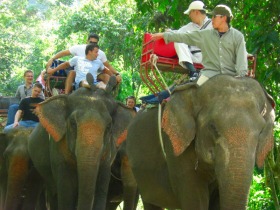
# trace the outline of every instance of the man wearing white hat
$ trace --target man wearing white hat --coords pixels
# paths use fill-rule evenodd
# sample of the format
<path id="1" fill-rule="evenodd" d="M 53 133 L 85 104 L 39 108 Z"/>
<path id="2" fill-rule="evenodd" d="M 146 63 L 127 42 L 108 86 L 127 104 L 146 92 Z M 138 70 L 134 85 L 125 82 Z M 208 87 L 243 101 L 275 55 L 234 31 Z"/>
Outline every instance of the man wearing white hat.
<path id="1" fill-rule="evenodd" d="M 247 59 L 247 53 L 243 34 L 239 31 L 230 26 L 230 22 L 233 17 L 231 10 L 228 6 L 224 5 L 217 5 L 212 12 L 212 21 L 213 29 L 207 30 L 194 31 L 189 33 L 168 32 L 162 33 L 153 34 L 152 37 L 153 40 L 157 40 L 163 38 L 166 43 L 171 42 L 179 42 L 186 43 L 190 45 L 195 45 L 201 48 L 202 53 L 203 57 L 203 61 L 204 69 L 201 70 L 201 75 L 196 84 L 201 84 L 208 79 L 218 74 L 225 74 L 233 76 L 244 77 L 247 73 L 248 66 Z"/>
<path id="2" fill-rule="evenodd" d="M 180 28 L 177 32 L 183 33 L 186 32 L 196 31 L 204 29 L 208 29 L 212 28 L 211 19 L 209 19 L 206 15 L 206 11 L 204 3 L 201 1 L 193 1 L 189 6 L 187 10 L 183 13 L 189 15 L 190 18 L 192 22 L 188 23 L 188 24 Z M 200 49 L 196 46 L 188 46 L 187 44 L 183 43 L 174 43 L 174 46 L 179 59 L 179 63 L 183 68 L 187 68 L 190 72 L 190 76 L 191 80 L 192 80 L 197 76 L 195 66 L 194 68 L 193 63 L 202 63 L 202 54 Z"/>

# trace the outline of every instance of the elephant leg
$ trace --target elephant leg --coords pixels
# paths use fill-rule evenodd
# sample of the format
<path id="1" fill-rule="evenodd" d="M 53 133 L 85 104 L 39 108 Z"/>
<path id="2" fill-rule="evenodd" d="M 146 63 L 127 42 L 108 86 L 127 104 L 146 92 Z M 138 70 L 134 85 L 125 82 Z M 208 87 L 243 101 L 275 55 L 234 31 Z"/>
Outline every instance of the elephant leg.
<path id="1" fill-rule="evenodd" d="M 183 157 L 187 153 L 181 155 L 182 157 L 176 157 L 176 161 L 177 165 L 172 168 L 170 166 L 170 177 L 172 177 L 172 184 L 174 187 L 175 194 L 178 195 L 178 201 L 182 210 L 195 209 L 208 209 L 210 199 L 209 184 L 211 180 L 206 174 L 202 172 L 203 165 L 199 162 L 199 167 L 196 171 L 192 166 L 196 165 L 191 162 L 192 157 L 190 156 Z M 209 168 L 209 174 L 211 171 Z"/>
<path id="2" fill-rule="evenodd" d="M 144 201 L 143 202 L 144 210 L 164 210 L 164 209 L 155 205 L 148 203 Z"/>
<path id="3" fill-rule="evenodd" d="M 76 163 L 71 153 L 65 150 L 66 146 L 66 140 L 64 139 L 57 143 L 53 141 L 50 141 L 50 151 L 51 173 L 55 184 L 49 183 L 52 179 L 48 178 L 48 185 L 52 188 L 48 188 L 50 197 L 51 195 L 52 202 L 54 202 L 57 195 L 57 208 L 60 210 L 72 210 L 76 209 L 77 192 L 78 186 L 77 182 L 78 178 L 77 172 Z M 51 205 L 55 206 L 55 203 L 51 204 Z M 64 149 L 64 153 L 62 152 Z M 68 158 L 66 161 L 66 157 Z"/>
<path id="4" fill-rule="evenodd" d="M 45 185 L 46 191 L 47 199 L 51 208 L 49 209 L 54 210 L 58 209 L 57 204 L 57 196 L 56 190 L 55 181 L 53 177 L 51 164 L 50 161 L 50 140 L 49 135 L 46 131 L 42 126 L 40 123 L 33 131 L 30 136 L 28 142 L 28 151 L 34 166 L 40 175 L 43 179 Z"/>
<path id="5" fill-rule="evenodd" d="M 5 201 L 7 190 L 6 192 L 7 186 L 7 176 L 0 176 L 0 210 L 3 210 L 5 205 Z"/>
<path id="6" fill-rule="evenodd" d="M 43 180 L 42 178 L 34 167 L 32 167 L 30 171 L 28 179 L 25 188 L 26 186 L 26 190 L 24 202 L 22 206 L 22 210 L 30 210 L 34 209 L 39 210 L 46 210 L 46 204 L 45 200 L 42 202 L 45 202 L 41 204 L 41 208 L 37 209 L 36 206 L 36 204 L 41 201 L 40 200 L 43 190 Z"/>
<path id="7" fill-rule="evenodd" d="M 92 209 L 105 209 L 106 207 L 107 200 L 107 196 L 109 185 L 111 174 L 110 159 L 108 158 L 102 159 L 99 167 L 99 172 L 97 178 L 95 194 L 94 203 L 94 208 Z"/>
<path id="8" fill-rule="evenodd" d="M 24 185 L 27 179 L 28 175 L 28 171 L 29 159 L 25 157 L 21 156 L 19 157 L 14 157 L 10 159 L 10 163 L 8 171 L 7 193 L 6 196 L 5 209 L 13 210 L 14 208 L 15 210 L 19 209 L 22 204 L 23 200 L 22 194 L 24 187 Z"/>
<path id="9" fill-rule="evenodd" d="M 123 186 L 123 192 L 124 208 L 122 209 L 127 210 L 136 209 L 138 201 L 139 193 L 138 195 L 137 185 L 136 181 L 133 175 L 131 167 L 128 160 L 128 158 L 126 155 L 122 157 L 121 166 L 121 174 Z"/>
<path id="10" fill-rule="evenodd" d="M 46 189 L 46 195 L 47 205 L 47 209 L 56 210 L 58 210 L 58 201 L 57 195 L 56 191 L 55 193 L 51 190 L 50 189 Z"/>
<path id="11" fill-rule="evenodd" d="M 212 183 L 209 187 L 210 195 L 209 210 L 218 210 L 222 209 L 220 207 L 220 201 L 219 190 L 217 186 L 217 182 Z"/>
<path id="12" fill-rule="evenodd" d="M 40 192 L 39 196 L 36 206 L 36 210 L 47 210 L 50 208 L 47 208 L 47 204 L 46 195 L 45 189 L 44 189 Z"/>
<path id="13" fill-rule="evenodd" d="M 118 206 L 119 206 L 121 202 L 107 202 L 106 206 L 106 210 L 116 210 Z"/>
<path id="14" fill-rule="evenodd" d="M 57 192 L 58 204 L 58 209 L 61 210 L 75 210 L 76 208 L 77 203 L 76 202 L 78 185 L 77 187 L 77 178 L 78 180 L 76 169 L 74 168 L 71 169 L 69 166 L 65 165 L 58 165 L 59 169 L 57 172 L 55 177 L 56 177 Z"/>

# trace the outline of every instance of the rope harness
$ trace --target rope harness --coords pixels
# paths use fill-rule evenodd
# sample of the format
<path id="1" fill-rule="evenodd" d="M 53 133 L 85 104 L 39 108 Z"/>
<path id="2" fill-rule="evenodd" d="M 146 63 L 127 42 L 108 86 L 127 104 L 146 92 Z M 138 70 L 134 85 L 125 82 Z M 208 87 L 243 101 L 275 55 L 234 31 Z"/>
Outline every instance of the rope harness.
<path id="1" fill-rule="evenodd" d="M 162 150 L 163 154 L 166 160 L 166 154 L 164 149 L 162 136 L 161 125 L 161 114 L 162 106 L 163 105 L 159 104 L 158 113 L 158 130 L 160 143 Z M 155 54 L 151 54 L 150 59 L 151 64 L 154 66 L 160 76 L 161 79 L 164 84 L 164 85 L 166 89 L 169 93 L 170 95 L 171 93 L 171 92 L 164 79 L 156 64 L 158 60 L 158 56 Z"/>
<path id="2" fill-rule="evenodd" d="M 161 120 L 162 104 L 159 104 L 158 111 L 158 130 L 160 143 L 165 160 L 166 158 L 166 153 L 164 149 L 163 141 L 162 137 Z M 164 79 L 160 71 L 157 66 L 158 56 L 155 54 L 151 54 L 150 59 L 151 64 L 153 65 L 160 76 L 161 79 L 164 84 L 164 85 L 166 89 L 169 93 L 171 96 L 171 92 L 170 89 Z M 184 74 L 186 75 L 182 75 L 180 79 L 179 77 L 179 80 L 174 82 L 176 86 L 176 84 L 180 84 L 188 75 Z"/>
<path id="3" fill-rule="evenodd" d="M 164 84 L 164 85 L 166 89 L 169 93 L 170 95 L 171 93 L 171 92 L 164 79 L 161 73 L 157 67 L 156 62 L 157 64 L 158 56 L 155 54 L 151 54 L 150 59 L 150 61 L 157 71 L 160 76 L 161 79 Z"/>
<path id="4" fill-rule="evenodd" d="M 159 137 L 160 143 L 165 160 L 166 158 L 166 154 L 164 148 L 162 136 L 161 121 L 161 114 L 162 106 L 163 105 L 159 104 L 158 111 L 158 127 Z"/>

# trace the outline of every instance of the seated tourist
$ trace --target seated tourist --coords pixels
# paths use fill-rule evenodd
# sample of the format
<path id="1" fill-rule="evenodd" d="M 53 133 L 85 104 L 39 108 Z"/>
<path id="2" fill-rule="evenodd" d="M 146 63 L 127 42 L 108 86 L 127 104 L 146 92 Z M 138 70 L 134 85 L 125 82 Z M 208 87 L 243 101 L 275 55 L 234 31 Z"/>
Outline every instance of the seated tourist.
<path id="1" fill-rule="evenodd" d="M 19 86 L 18 87 L 16 92 L 15 97 L 19 99 L 19 101 L 29 96 L 31 96 L 33 86 L 34 86 L 33 82 L 34 74 L 32 70 L 26 70 L 24 73 L 23 78 L 24 76 L 24 84 Z M 8 111 L 7 122 L 6 126 L 10 125 L 14 123 L 14 119 L 17 111 L 18 111 L 19 104 L 11 104 L 9 107 Z M 43 91 L 42 90 L 39 96 L 40 98 L 45 99 L 45 97 L 43 93 Z"/>
<path id="2" fill-rule="evenodd" d="M 93 43 L 87 45 L 85 51 L 86 57 L 76 56 L 71 59 L 70 60 L 59 65 L 55 68 L 51 68 L 47 69 L 47 73 L 51 75 L 55 72 L 59 70 L 64 69 L 71 67 L 74 67 L 74 71 L 76 72 L 75 82 L 76 84 L 76 88 L 80 87 L 84 87 L 88 88 L 92 84 L 88 84 L 86 77 L 87 73 L 89 73 L 93 76 L 93 80 L 95 84 L 96 83 L 98 88 L 100 88 L 105 89 L 110 77 L 109 75 L 104 73 L 104 66 L 101 60 L 97 59 L 98 55 L 99 47 L 97 44 Z"/>
<path id="3" fill-rule="evenodd" d="M 140 108 L 136 107 L 136 98 L 133 96 L 128 96 L 126 99 L 126 106 L 127 106 L 137 112 L 140 110 L 138 109 Z"/>
<path id="4" fill-rule="evenodd" d="M 209 29 L 213 27 L 212 26 L 211 19 L 208 18 L 206 14 L 206 9 L 204 3 L 201 1 L 193 1 L 189 6 L 187 10 L 183 13 L 188 15 L 191 20 L 188 24 L 180 28 L 177 32 L 186 32 L 197 31 L 205 29 Z M 196 46 L 192 45 L 188 45 L 185 43 L 179 43 L 175 42 L 174 45 L 177 55 L 179 59 L 179 64 L 184 68 L 190 69 L 189 70 L 190 80 L 195 80 L 198 75 L 194 66 L 193 63 L 202 63 L 202 56 L 201 49 Z"/>
<path id="5" fill-rule="evenodd" d="M 62 57 L 70 55 L 77 56 L 85 57 L 85 54 L 86 44 L 81 44 L 83 45 L 76 45 L 71 47 L 67 50 L 64 50 L 59 52 L 49 60 L 46 66 L 47 70 L 57 58 L 58 59 Z M 105 67 L 104 72 L 110 76 L 115 75 L 118 83 L 120 83 L 122 79 L 120 74 L 114 69 L 107 59 L 106 55 L 103 51 L 99 49 L 99 51 L 97 59 L 101 60 Z M 72 90 L 72 84 L 75 78 L 75 71 L 72 70 L 68 72 L 68 73 L 65 86 L 65 94 L 69 94 Z M 94 43 L 94 44 L 98 44 L 99 40 L 99 36 L 97 34 L 91 33 L 90 33 L 87 40 L 87 44 Z M 108 80 L 109 77 L 104 78 Z"/>
<path id="6" fill-rule="evenodd" d="M 42 91 L 42 85 L 39 83 L 33 84 L 31 96 L 26 98 L 22 99 L 19 105 L 18 111 L 17 111 L 14 119 L 14 123 L 9 125 L 4 128 L 4 132 L 7 132 L 12 129 L 19 126 L 26 127 L 36 127 L 39 121 L 38 117 L 33 113 L 33 111 L 37 104 L 43 101 L 44 101 L 41 97 L 40 99 L 40 94 Z"/>

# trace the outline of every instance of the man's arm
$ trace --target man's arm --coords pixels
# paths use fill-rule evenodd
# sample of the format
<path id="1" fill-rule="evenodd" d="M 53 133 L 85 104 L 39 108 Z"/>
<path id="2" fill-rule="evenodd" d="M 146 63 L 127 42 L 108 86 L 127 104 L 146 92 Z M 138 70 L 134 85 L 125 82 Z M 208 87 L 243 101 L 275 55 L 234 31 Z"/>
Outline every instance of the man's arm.
<path id="1" fill-rule="evenodd" d="M 165 33 L 154 33 L 156 34 L 152 34 L 151 37 L 152 40 L 158 40 L 163 39 L 163 34 Z"/>
<path id="2" fill-rule="evenodd" d="M 112 75 L 116 75 L 117 82 L 120 83 L 122 80 L 121 76 L 111 65 L 108 61 L 107 61 L 103 63 L 105 67 L 104 72 L 109 75 L 112 76 Z"/>
<path id="3" fill-rule="evenodd" d="M 46 65 L 46 69 L 50 69 L 49 68 L 52 64 L 52 62 L 56 59 L 58 59 L 65 56 L 71 55 L 71 52 L 68 50 L 64 50 L 59 52 L 51 58 L 49 60 Z"/>
<path id="4" fill-rule="evenodd" d="M 54 73 L 59 70 L 66 69 L 70 67 L 70 63 L 68 61 L 63 63 L 62 63 L 55 68 L 48 68 L 47 71 L 48 74 L 51 75 Z"/>
<path id="5" fill-rule="evenodd" d="M 236 67 L 238 76 L 242 76 L 241 77 L 245 76 L 248 72 L 248 64 L 247 53 L 246 46 L 243 34 L 238 41 L 238 43 L 236 47 Z"/>
<path id="6" fill-rule="evenodd" d="M 198 31 L 194 31 L 182 33 L 176 32 L 169 32 L 152 34 L 151 39 L 154 40 L 158 40 L 163 38 L 166 44 L 167 44 L 170 42 L 184 43 L 191 46 L 196 46 L 201 48 L 202 44 L 203 45 L 202 41 L 208 34 L 203 33 L 210 30 L 200 30 Z"/>
<path id="7" fill-rule="evenodd" d="M 22 112 L 23 114 L 22 110 L 18 110 L 16 113 L 14 120 L 14 122 L 13 127 L 17 127 L 19 124 L 19 122 L 22 116 Z"/>
<path id="8" fill-rule="evenodd" d="M 20 86 L 19 86 L 16 91 L 15 96 L 17 98 L 20 100 L 21 99 L 20 92 Z"/>

